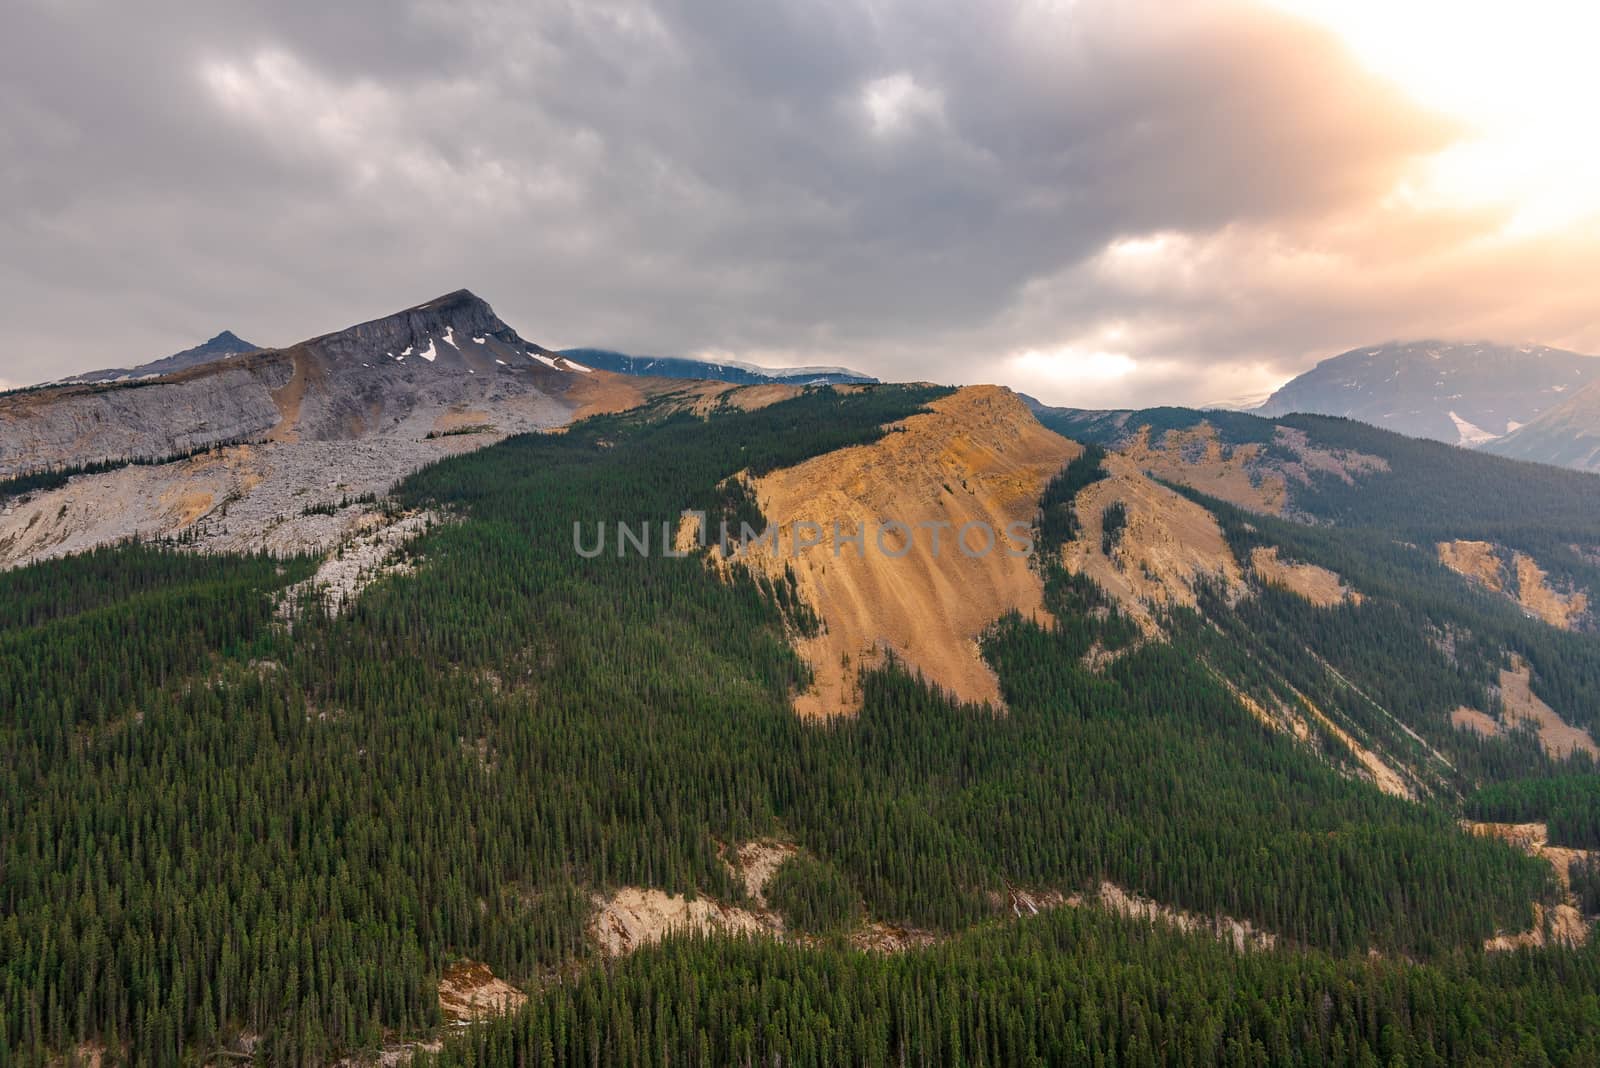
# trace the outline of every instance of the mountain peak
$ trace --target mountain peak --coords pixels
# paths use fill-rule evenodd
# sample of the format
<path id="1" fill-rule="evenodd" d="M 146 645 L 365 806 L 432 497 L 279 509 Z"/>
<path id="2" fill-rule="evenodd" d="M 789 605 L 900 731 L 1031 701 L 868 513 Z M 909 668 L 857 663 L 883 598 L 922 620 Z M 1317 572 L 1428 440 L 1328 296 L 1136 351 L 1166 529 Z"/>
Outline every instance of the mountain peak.
<path id="1" fill-rule="evenodd" d="M 1507 345 L 1486 341 L 1422 339 L 1387 342 L 1355 349 L 1324 360 L 1279 389 L 1255 412 L 1268 417 L 1300 412 L 1349 417 L 1404 434 L 1475 447 L 1513 431 L 1600 374 L 1600 359 L 1539 345 Z"/>
<path id="2" fill-rule="evenodd" d="M 206 349 L 225 349 L 231 352 L 238 352 L 253 351 L 259 347 L 245 341 L 233 332 L 226 329 L 196 347 Z"/>
<path id="3" fill-rule="evenodd" d="M 127 378 L 147 378 L 180 371 L 216 360 L 258 351 L 259 347 L 244 340 L 229 330 L 224 330 L 209 340 L 169 356 L 137 366 L 112 368 L 87 372 L 62 379 L 62 384 L 106 382 Z"/>
<path id="4" fill-rule="evenodd" d="M 520 338 L 513 329 L 498 317 L 488 303 L 467 289 L 459 289 L 420 304 L 306 342 L 334 359 L 357 358 L 368 360 L 376 356 L 427 348 L 442 339 L 456 346 L 470 338 L 495 338 L 509 345 L 545 352 Z"/>

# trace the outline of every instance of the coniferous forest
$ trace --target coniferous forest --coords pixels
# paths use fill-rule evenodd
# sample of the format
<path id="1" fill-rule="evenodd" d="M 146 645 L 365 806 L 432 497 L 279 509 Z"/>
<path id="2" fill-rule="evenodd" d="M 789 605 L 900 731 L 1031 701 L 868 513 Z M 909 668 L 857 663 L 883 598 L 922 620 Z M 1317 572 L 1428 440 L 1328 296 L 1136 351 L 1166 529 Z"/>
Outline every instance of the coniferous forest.
<path id="1" fill-rule="evenodd" d="M 1264 543 L 1337 570 L 1367 594 L 1362 604 L 1319 610 L 1273 589 L 1165 619 L 1170 641 L 1146 641 L 1094 585 L 1043 562 L 1051 628 L 1011 615 L 984 639 L 1008 709 L 958 704 L 894 661 L 864 675 L 861 715 L 816 726 L 794 717 L 789 694 L 808 680 L 791 639 L 818 625 L 789 585 L 685 556 L 575 552 L 573 525 L 671 523 L 686 509 L 754 521 L 758 507 L 736 480 L 879 437 L 942 391 L 879 386 L 845 394 L 821 388 L 756 412 L 722 408 L 705 418 L 663 403 L 451 458 L 408 478 L 386 506 L 439 517 L 408 550 L 408 570 L 378 580 L 341 616 L 283 592 L 314 572 L 314 560 L 198 555 L 165 545 L 129 545 L 0 574 L 0 1064 L 58 1063 L 82 1042 L 101 1044 L 113 1062 L 164 1066 L 229 1060 L 246 1034 L 261 1064 L 323 1064 L 438 1031 L 437 979 L 454 960 L 480 961 L 531 995 L 520 1013 L 450 1035 L 437 1064 L 1600 1064 L 1600 947 L 1484 953 L 1486 938 L 1525 929 L 1558 892 L 1550 864 L 1459 828 L 1459 818 L 1549 820 L 1553 841 L 1597 845 L 1593 766 L 1548 758 L 1528 737 L 1483 740 L 1449 726 L 1457 704 L 1493 708 L 1493 672 L 1509 650 L 1531 663 L 1543 697 L 1571 723 L 1600 726 L 1600 643 L 1547 630 L 1461 583 L 1377 525 L 1300 525 L 1213 506 L 1236 552 Z M 746 902 L 722 850 L 760 836 L 798 846 L 767 892 L 800 940 L 683 937 L 607 962 L 584 933 L 593 895 L 630 885 Z M 1338 749 L 1268 730 L 1240 702 L 1299 693 L 1326 705 L 1360 739 L 1416 758 L 1417 801 L 1379 793 Z M 1264 952 L 1082 907 L 1015 916 L 1007 891 L 1090 892 L 1104 881 L 1194 915 L 1234 917 L 1278 937 Z M 1099 474 L 1093 450 L 1047 490 L 1037 531 L 1045 549 L 1078 536 L 1070 499 Z M 891 955 L 853 949 L 843 933 L 866 919 L 930 932 L 932 945 Z M 1118 653 L 1100 672 L 1085 663 L 1094 646 Z M 1551 500 L 1552 524 L 1571 522 L 1571 501 Z"/>

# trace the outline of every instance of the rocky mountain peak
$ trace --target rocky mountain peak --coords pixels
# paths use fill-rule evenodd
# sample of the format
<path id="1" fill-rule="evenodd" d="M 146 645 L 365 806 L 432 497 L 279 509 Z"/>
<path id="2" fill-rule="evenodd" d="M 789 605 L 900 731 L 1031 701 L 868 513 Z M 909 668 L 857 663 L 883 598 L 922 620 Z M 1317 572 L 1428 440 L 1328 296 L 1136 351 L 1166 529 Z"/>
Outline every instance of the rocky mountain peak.
<path id="1" fill-rule="evenodd" d="M 515 331 L 498 317 L 488 303 L 468 290 L 460 289 L 404 310 L 313 339 L 305 344 L 334 360 L 355 359 L 369 360 L 375 357 L 429 349 L 441 343 L 459 346 L 472 339 L 493 338 L 510 345 L 541 352 L 545 350 L 520 338 Z"/>
<path id="2" fill-rule="evenodd" d="M 247 342 L 240 338 L 230 330 L 224 330 L 196 348 L 233 353 L 239 353 L 253 351 L 259 347 Z"/>

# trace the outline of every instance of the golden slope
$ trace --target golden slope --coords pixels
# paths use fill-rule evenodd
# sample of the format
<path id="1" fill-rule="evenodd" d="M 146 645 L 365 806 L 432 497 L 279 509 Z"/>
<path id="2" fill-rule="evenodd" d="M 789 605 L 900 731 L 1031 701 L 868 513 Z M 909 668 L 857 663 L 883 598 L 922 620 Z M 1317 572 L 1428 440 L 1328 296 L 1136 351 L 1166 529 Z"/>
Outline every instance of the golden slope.
<path id="1" fill-rule="evenodd" d="M 986 626 L 1010 610 L 1042 618 L 1042 581 L 1026 557 L 1006 551 L 1020 546 L 1004 537 L 1008 524 L 1031 526 L 1045 483 L 1082 448 L 1041 426 L 1014 393 L 999 387 L 975 385 L 933 403 L 929 412 L 910 417 L 874 444 L 843 449 L 770 474 L 754 483 L 762 513 L 785 533 L 776 553 L 760 546 L 747 555 L 752 564 L 777 574 L 792 563 L 801 593 L 823 620 L 823 634 L 797 643 L 817 679 L 811 690 L 796 697 L 796 712 L 811 717 L 847 714 L 858 709 L 857 672 L 888 649 L 960 700 L 1000 703 L 999 684 L 980 656 L 977 641 Z M 889 519 L 905 523 L 913 530 L 913 546 L 898 559 L 881 552 L 875 542 L 876 525 Z M 968 535 L 975 555 L 964 554 L 954 545 L 955 531 L 968 522 L 986 524 L 997 536 L 993 551 L 977 555 L 983 541 L 976 529 Z M 788 534 L 807 520 L 828 532 L 823 543 L 792 556 Z M 844 537 L 867 528 L 864 554 L 842 540 L 835 556 L 832 532 L 836 520 Z M 932 552 L 933 531 L 923 523 L 946 523 L 939 553 Z M 897 553 L 904 545 L 891 533 L 884 543 Z"/>
<path id="2" fill-rule="evenodd" d="M 1208 510 L 1146 476 L 1136 461 L 1119 454 L 1108 454 L 1104 466 L 1108 476 L 1080 491 L 1073 505 L 1082 528 L 1077 538 L 1063 548 L 1063 563 L 1071 573 L 1086 575 L 1117 599 L 1121 607 L 1151 635 L 1157 631 L 1156 612 L 1170 606 L 1196 607 L 1196 587 L 1203 581 L 1218 581 L 1230 597 L 1243 596 L 1247 590 L 1244 576 L 1214 516 Z M 1118 502 L 1126 508 L 1126 524 L 1116 545 L 1107 554 L 1101 544 L 1105 509 Z"/>

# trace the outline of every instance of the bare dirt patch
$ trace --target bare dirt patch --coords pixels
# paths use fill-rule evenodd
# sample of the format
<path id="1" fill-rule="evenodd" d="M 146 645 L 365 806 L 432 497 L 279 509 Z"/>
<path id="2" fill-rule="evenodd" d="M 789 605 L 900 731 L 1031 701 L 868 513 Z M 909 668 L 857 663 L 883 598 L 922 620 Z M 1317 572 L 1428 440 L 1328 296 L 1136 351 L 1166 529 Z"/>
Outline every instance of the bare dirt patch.
<path id="1" fill-rule="evenodd" d="M 797 397 L 803 391 L 801 386 L 785 384 L 764 384 L 738 387 L 724 395 L 725 402 L 733 407 L 746 411 L 756 410 Z"/>
<path id="2" fill-rule="evenodd" d="M 1503 592 L 1505 588 L 1504 566 L 1498 555 L 1498 547 L 1488 541 L 1458 540 L 1438 543 L 1437 550 L 1440 563 L 1456 573 L 1472 580 L 1493 592 Z"/>
<path id="3" fill-rule="evenodd" d="M 746 894 L 764 910 L 769 907 L 765 895 L 765 888 L 781 866 L 800 852 L 797 846 L 790 843 L 767 840 L 753 840 L 740 845 L 734 850 L 729 866 L 742 880 Z"/>
<path id="4" fill-rule="evenodd" d="M 492 419 L 488 412 L 462 407 L 454 407 L 446 411 L 439 413 L 434 420 L 429 432 L 438 435 L 463 432 L 476 429 L 492 430 Z"/>
<path id="5" fill-rule="evenodd" d="M 1274 438 L 1276 444 L 1294 454 L 1297 460 L 1292 463 L 1279 463 L 1278 468 L 1289 481 L 1309 485 L 1314 474 L 1332 475 L 1348 485 L 1354 485 L 1362 476 L 1390 471 L 1387 461 L 1380 457 L 1352 450 L 1320 448 L 1312 445 L 1305 431 L 1280 425 L 1275 427 Z"/>
<path id="6" fill-rule="evenodd" d="M 108 1058 L 110 1051 L 104 1044 L 94 1041 L 86 1041 L 75 1046 L 69 1054 L 53 1056 L 46 1060 L 47 1068 L 101 1068 Z"/>
<path id="7" fill-rule="evenodd" d="M 1077 496 L 1074 507 L 1082 527 L 1078 537 L 1063 548 L 1063 562 L 1068 571 L 1088 576 L 1118 600 L 1120 604 L 1151 636 L 1157 632 L 1156 611 L 1172 605 L 1196 606 L 1196 587 L 1203 581 L 1218 581 L 1230 597 L 1241 597 L 1248 593 L 1243 574 L 1214 517 L 1203 507 L 1147 477 L 1131 459 L 1113 454 L 1104 461 L 1108 477 L 1088 486 Z M 1108 553 L 1103 536 L 1105 511 L 1119 502 L 1126 510 L 1126 524 Z"/>
<path id="8" fill-rule="evenodd" d="M 1042 580 L 1027 558 L 1008 552 L 1007 525 L 1031 526 L 1044 484 L 1082 449 L 1039 425 L 1017 395 L 998 387 L 968 387 L 931 404 L 930 411 L 907 419 L 876 443 L 839 450 L 757 479 L 754 488 L 763 513 L 786 532 L 809 520 L 827 532 L 825 543 L 793 556 L 786 547 L 750 549 L 744 560 L 775 575 L 793 566 L 801 594 L 823 620 L 822 634 L 795 642 L 815 674 L 815 686 L 795 699 L 796 712 L 809 718 L 849 714 L 859 707 L 858 670 L 888 649 L 956 698 L 1000 707 L 999 683 L 982 659 L 976 642 L 986 627 L 1009 610 L 1044 618 Z M 914 547 L 897 559 L 871 545 L 879 522 L 904 522 L 914 531 Z M 955 545 L 956 532 L 966 523 L 981 524 L 996 534 L 993 551 L 969 556 Z M 844 538 L 864 531 L 869 543 L 861 553 L 845 542 L 834 556 L 831 531 L 836 520 Z M 919 528 L 922 523 L 946 523 L 938 555 L 931 550 L 931 531 Z"/>
<path id="9" fill-rule="evenodd" d="M 1360 604 L 1361 595 L 1348 588 L 1336 572 L 1308 563 L 1293 563 L 1280 560 L 1278 548 L 1259 546 L 1251 551 L 1252 570 L 1266 583 L 1284 588 L 1319 607 L 1334 607 L 1345 603 Z"/>
<path id="10" fill-rule="evenodd" d="M 591 416 L 629 410 L 643 404 L 651 394 L 651 385 L 664 381 L 596 371 L 589 374 L 576 374 L 563 399 L 574 407 L 571 420 L 576 421 Z"/>
<path id="11" fill-rule="evenodd" d="M 1547 582 L 1548 575 L 1533 558 L 1517 551 L 1512 559 L 1517 581 L 1518 601 L 1525 610 L 1553 626 L 1569 630 L 1588 612 L 1588 599 L 1584 592 L 1578 591 L 1562 594 L 1553 589 Z"/>
<path id="12" fill-rule="evenodd" d="M 1548 573 L 1530 556 L 1519 551 L 1510 551 L 1489 541 L 1458 540 L 1438 543 L 1437 550 L 1441 564 L 1486 589 L 1510 597 L 1529 615 L 1561 629 L 1572 630 L 1588 618 L 1589 600 L 1587 593 L 1581 590 L 1559 591 L 1550 584 Z"/>
<path id="13" fill-rule="evenodd" d="M 753 411 L 797 397 L 803 392 L 803 388 L 796 385 L 774 383 L 770 384 L 742 385 L 714 381 L 679 383 L 681 394 L 678 404 L 671 406 L 679 410 L 688 410 L 704 418 L 723 407 L 746 411 Z"/>
<path id="14" fill-rule="evenodd" d="M 1208 666 L 1210 673 L 1229 690 L 1231 694 L 1258 722 L 1272 730 L 1290 734 L 1303 744 L 1312 740 L 1312 731 L 1305 718 L 1298 710 L 1281 702 L 1275 702 L 1272 710 L 1215 669 Z"/>
<path id="15" fill-rule="evenodd" d="M 1182 484 L 1250 510 L 1281 515 L 1288 501 L 1287 481 L 1281 474 L 1264 470 L 1261 463 L 1262 446 L 1258 444 L 1228 445 L 1221 442 L 1215 429 L 1209 422 L 1192 428 L 1168 430 L 1153 444 L 1149 427 L 1143 427 L 1119 450 L 1143 470 L 1162 480 Z"/>
<path id="16" fill-rule="evenodd" d="M 290 352 L 293 368 L 292 375 L 283 386 L 273 391 L 271 396 L 280 416 L 279 423 L 268 433 L 269 440 L 280 442 L 294 442 L 300 440 L 300 426 L 301 414 L 306 395 L 309 373 L 309 358 L 302 348 L 297 346 Z"/>
<path id="17" fill-rule="evenodd" d="M 1373 782 L 1382 792 L 1415 801 L 1416 795 L 1409 781 L 1397 770 L 1384 761 L 1380 756 L 1364 746 L 1347 731 L 1334 722 L 1328 715 L 1302 695 L 1301 702 L 1313 715 L 1319 724 L 1338 740 L 1367 772 Z"/>
<path id="18" fill-rule="evenodd" d="M 775 933 L 770 923 L 753 912 L 703 897 L 693 899 L 652 889 L 623 888 L 609 898 L 597 896 L 594 900 L 596 910 L 589 923 L 589 933 L 605 955 L 612 957 L 622 956 L 674 934 L 717 932 L 731 934 Z"/>
<path id="19" fill-rule="evenodd" d="M 1519 657 L 1514 657 L 1511 666 L 1500 672 L 1500 687 L 1507 725 L 1514 728 L 1524 722 L 1534 724 L 1542 745 L 1550 756 L 1561 759 L 1579 750 L 1600 758 L 1600 749 L 1585 729 L 1566 724 L 1555 711 L 1531 690 L 1531 667 Z"/>
<path id="20" fill-rule="evenodd" d="M 462 1023 L 513 1012 L 527 1002 L 527 995 L 510 984 L 496 977 L 486 965 L 470 961 L 460 961 L 448 968 L 438 982 L 438 993 L 441 1011 L 448 1022 Z"/>
<path id="21" fill-rule="evenodd" d="M 1501 932 L 1485 942 L 1485 950 L 1496 951 L 1551 945 L 1574 947 L 1585 945 L 1590 933 L 1590 926 L 1579 911 L 1570 887 L 1570 867 L 1574 861 L 1595 855 L 1594 851 L 1579 850 L 1549 845 L 1547 826 L 1543 823 L 1513 824 L 1463 821 L 1462 827 L 1474 835 L 1498 838 L 1532 856 L 1547 860 L 1552 866 L 1563 897 L 1562 902 L 1552 907 L 1537 902 L 1533 903 L 1534 923 L 1529 931 L 1510 933 Z"/>
<path id="22" fill-rule="evenodd" d="M 423 1041 L 408 1041 L 386 1045 L 379 1050 L 376 1057 L 361 1055 L 345 1058 L 335 1063 L 336 1068 L 403 1068 L 411 1063 L 419 1051 L 432 1054 L 440 1052 L 444 1046 L 441 1038 Z"/>
<path id="23" fill-rule="evenodd" d="M 1469 730 L 1486 737 L 1494 737 L 1501 733 L 1501 724 L 1497 719 L 1481 711 L 1461 706 L 1454 710 L 1451 715 L 1452 725 L 1458 729 Z"/>
<path id="24" fill-rule="evenodd" d="M 215 500 L 214 494 L 203 491 L 188 491 L 175 488 L 161 495 L 161 503 L 166 509 L 176 530 L 181 530 L 190 526 L 212 510 Z"/>
<path id="25" fill-rule="evenodd" d="M 1258 929 L 1248 920 L 1242 921 L 1223 915 L 1203 916 L 1176 909 L 1130 892 L 1108 881 L 1103 881 L 1095 897 L 1087 899 L 1078 894 L 1066 899 L 1066 904 L 1075 907 L 1092 904 L 1124 917 L 1172 927 L 1183 932 L 1208 934 L 1234 947 L 1238 952 L 1269 950 L 1276 944 L 1276 935 Z"/>
<path id="26" fill-rule="evenodd" d="M 880 922 L 874 922 L 863 925 L 850 936 L 850 943 L 857 948 L 871 952 L 890 954 L 904 952 L 931 947 L 941 941 L 937 934 L 924 930 Z"/>

